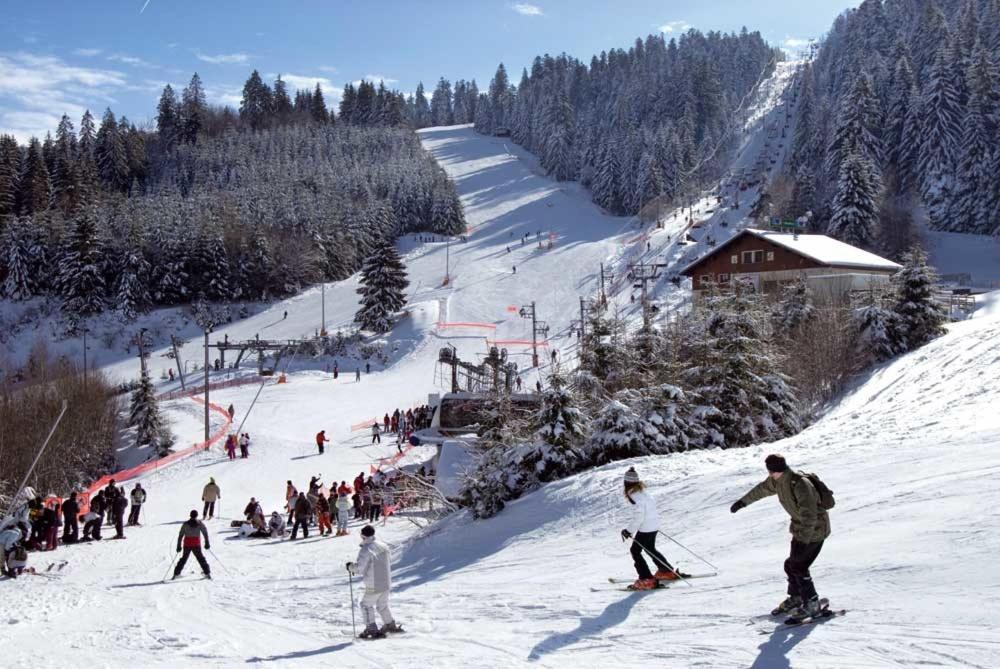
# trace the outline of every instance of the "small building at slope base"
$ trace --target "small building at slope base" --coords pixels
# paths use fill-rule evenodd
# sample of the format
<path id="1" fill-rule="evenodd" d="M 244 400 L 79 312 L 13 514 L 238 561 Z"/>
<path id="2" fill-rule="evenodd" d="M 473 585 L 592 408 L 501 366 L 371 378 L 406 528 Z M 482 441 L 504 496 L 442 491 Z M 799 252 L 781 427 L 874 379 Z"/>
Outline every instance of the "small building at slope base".
<path id="1" fill-rule="evenodd" d="M 883 288 L 902 265 L 824 235 L 776 232 L 747 228 L 684 268 L 680 273 L 692 279 L 693 298 L 696 303 L 711 289 L 723 289 L 732 282 L 739 281 L 752 286 L 758 293 L 771 294 L 779 292 L 782 286 L 801 278 L 807 282 L 818 301 L 839 301 L 847 298 L 851 291 Z"/>

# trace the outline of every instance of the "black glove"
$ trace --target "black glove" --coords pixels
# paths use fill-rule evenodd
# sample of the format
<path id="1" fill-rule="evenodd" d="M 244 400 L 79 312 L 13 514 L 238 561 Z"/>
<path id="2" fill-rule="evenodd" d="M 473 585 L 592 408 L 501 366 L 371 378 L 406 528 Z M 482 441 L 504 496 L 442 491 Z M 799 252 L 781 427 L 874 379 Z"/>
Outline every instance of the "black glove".
<path id="1" fill-rule="evenodd" d="M 206 550 L 209 550 L 210 552 L 211 548 L 210 546 L 207 542 L 206 545 Z"/>
<path id="2" fill-rule="evenodd" d="M 621 534 L 623 541 L 630 539 L 632 536 L 631 532 L 627 529 L 622 529 Z"/>
<path id="3" fill-rule="evenodd" d="M 747 505 L 740 500 L 733 504 L 730 508 L 731 513 L 735 513 Z"/>
<path id="4" fill-rule="evenodd" d="M 181 548 L 180 546 L 177 546 L 176 552 L 180 553 L 182 549 Z"/>
<path id="5" fill-rule="evenodd" d="M 353 566 L 353 563 L 351 562 L 347 562 L 345 566 L 348 571 L 351 571 Z"/>

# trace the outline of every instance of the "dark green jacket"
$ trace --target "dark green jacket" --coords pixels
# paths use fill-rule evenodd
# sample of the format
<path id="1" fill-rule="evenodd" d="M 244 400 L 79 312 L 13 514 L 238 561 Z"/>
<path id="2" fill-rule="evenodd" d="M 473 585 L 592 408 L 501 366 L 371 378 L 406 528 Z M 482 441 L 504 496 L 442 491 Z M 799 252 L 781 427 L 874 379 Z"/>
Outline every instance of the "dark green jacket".
<path id="1" fill-rule="evenodd" d="M 781 505 L 791 518 L 790 531 L 796 541 L 807 543 L 813 543 L 825 540 L 831 533 L 829 514 L 819 506 L 819 496 L 811 482 L 802 474 L 788 470 L 776 481 L 770 477 L 758 484 L 740 499 L 744 504 L 748 505 L 769 496 L 776 494 Z"/>

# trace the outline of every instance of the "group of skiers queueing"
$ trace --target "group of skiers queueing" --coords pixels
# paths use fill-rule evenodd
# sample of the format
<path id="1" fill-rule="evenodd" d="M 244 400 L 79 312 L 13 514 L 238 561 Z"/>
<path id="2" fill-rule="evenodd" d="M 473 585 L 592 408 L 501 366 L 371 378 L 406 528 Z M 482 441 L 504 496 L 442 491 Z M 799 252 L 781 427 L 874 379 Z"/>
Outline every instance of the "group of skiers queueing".
<path id="1" fill-rule="evenodd" d="M 372 443 L 381 443 L 381 434 L 395 434 L 397 438 L 397 448 L 401 451 L 403 442 L 408 440 L 415 431 L 430 427 L 434 409 L 426 405 L 412 409 L 408 409 L 404 412 L 396 408 L 392 414 L 386 413 L 383 418 L 381 426 L 377 420 L 371 425 Z"/>
<path id="2" fill-rule="evenodd" d="M 112 479 L 105 488 L 101 489 L 91 498 L 86 512 L 82 513 L 81 503 L 77 492 L 71 492 L 69 499 L 47 506 L 40 495 L 32 495 L 20 513 L 15 513 L 9 521 L 5 521 L 0 541 L 3 547 L 0 563 L 0 570 L 5 575 L 15 577 L 26 570 L 27 553 L 31 551 L 51 551 L 56 549 L 60 542 L 65 545 L 77 543 L 102 540 L 101 529 L 104 523 L 115 526 L 116 532 L 114 539 L 125 539 L 124 526 L 138 526 L 142 506 L 146 500 L 146 492 L 138 482 L 129 494 Z M 125 515 L 131 502 L 131 510 L 126 522 Z M 83 535 L 80 537 L 80 526 L 83 522 Z M 60 538 L 59 528 L 64 529 Z"/>
<path id="3" fill-rule="evenodd" d="M 821 614 L 827 603 L 819 598 L 809 570 L 831 532 L 828 510 L 834 505 L 832 492 L 814 475 L 791 470 L 781 455 L 771 454 L 764 460 L 768 476 L 729 507 L 732 513 L 768 496 L 777 495 L 779 502 L 791 518 L 790 529 L 792 537 L 789 557 L 785 560 L 784 569 L 787 579 L 787 597 L 772 611 L 772 615 L 787 614 L 793 618 L 808 618 Z M 638 578 L 629 588 L 635 590 L 650 590 L 659 587 L 659 582 L 688 578 L 686 574 L 674 568 L 656 548 L 655 543 L 660 526 L 660 518 L 655 502 L 647 492 L 634 468 L 629 468 L 624 477 L 624 495 L 632 510 L 631 524 L 620 532 L 624 541 L 632 539 L 631 552 Z M 658 571 L 652 573 L 644 558 L 644 553 L 652 559 Z"/>
<path id="4" fill-rule="evenodd" d="M 225 444 L 225 448 L 229 460 L 235 460 L 237 447 L 239 448 L 241 460 L 249 457 L 250 437 L 248 433 L 244 433 L 237 438 L 237 434 L 228 434 Z"/>

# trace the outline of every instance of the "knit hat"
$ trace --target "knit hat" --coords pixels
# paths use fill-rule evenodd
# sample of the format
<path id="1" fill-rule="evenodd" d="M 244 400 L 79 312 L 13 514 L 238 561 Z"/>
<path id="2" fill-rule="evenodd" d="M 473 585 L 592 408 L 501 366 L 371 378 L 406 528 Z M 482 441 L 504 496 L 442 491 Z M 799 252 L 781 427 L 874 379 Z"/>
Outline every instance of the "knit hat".
<path id="1" fill-rule="evenodd" d="M 640 481 L 639 476 L 635 470 L 634 467 L 630 467 L 626 472 L 624 476 L 624 481 L 626 484 L 639 483 Z"/>
<path id="2" fill-rule="evenodd" d="M 190 514 L 190 518 L 193 519 L 197 518 L 198 514 L 199 513 L 195 510 L 191 510 L 189 516 Z"/>
<path id="3" fill-rule="evenodd" d="M 789 469 L 783 456 L 776 454 L 769 454 L 765 460 L 765 465 L 769 473 L 774 473 L 783 472 Z"/>
<path id="4" fill-rule="evenodd" d="M 365 537 L 370 537 L 374 536 L 375 532 L 375 528 L 370 524 L 364 526 L 361 531 L 361 535 Z"/>

